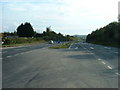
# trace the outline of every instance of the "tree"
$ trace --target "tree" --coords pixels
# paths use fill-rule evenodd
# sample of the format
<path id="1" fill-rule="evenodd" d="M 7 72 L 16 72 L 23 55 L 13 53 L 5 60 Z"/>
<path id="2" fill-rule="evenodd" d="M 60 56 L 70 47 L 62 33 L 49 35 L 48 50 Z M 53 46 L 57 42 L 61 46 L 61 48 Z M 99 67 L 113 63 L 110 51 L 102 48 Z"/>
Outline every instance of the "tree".
<path id="1" fill-rule="evenodd" d="M 34 31 L 32 26 L 31 25 L 31 24 L 26 22 L 25 24 L 22 23 L 19 27 L 18 25 L 17 32 L 18 36 L 21 37 L 33 37 L 34 35 Z"/>
<path id="2" fill-rule="evenodd" d="M 120 22 L 113 22 L 107 25 L 102 28 L 98 29 L 94 31 L 90 34 L 87 35 L 87 37 L 86 41 L 92 43 L 102 44 L 109 45 L 114 45 L 118 46 L 117 45 L 119 46 L 118 42 L 119 44 L 120 34 Z"/>

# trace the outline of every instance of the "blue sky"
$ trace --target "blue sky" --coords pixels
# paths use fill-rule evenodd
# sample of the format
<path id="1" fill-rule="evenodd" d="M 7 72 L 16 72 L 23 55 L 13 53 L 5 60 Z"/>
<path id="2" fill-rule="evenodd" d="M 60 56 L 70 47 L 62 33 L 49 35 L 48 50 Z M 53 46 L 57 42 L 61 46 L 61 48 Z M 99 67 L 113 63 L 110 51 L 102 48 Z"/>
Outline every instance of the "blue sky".
<path id="1" fill-rule="evenodd" d="M 1 0 L 0 3 L 0 13 L 1 11 L 0 18 L 1 22 L 0 23 L 1 30 L 2 32 L 7 31 L 12 32 L 10 31 L 15 31 L 18 26 L 22 23 L 29 22 L 31 23 L 35 31 L 42 33 L 45 29 L 47 27 L 51 26 L 53 31 L 63 33 L 64 35 L 68 34 L 73 35 L 75 34 L 86 35 L 92 32 L 92 31 L 104 26 L 111 22 L 116 21 L 117 21 L 118 11 L 118 1 L 120 0 Z"/>

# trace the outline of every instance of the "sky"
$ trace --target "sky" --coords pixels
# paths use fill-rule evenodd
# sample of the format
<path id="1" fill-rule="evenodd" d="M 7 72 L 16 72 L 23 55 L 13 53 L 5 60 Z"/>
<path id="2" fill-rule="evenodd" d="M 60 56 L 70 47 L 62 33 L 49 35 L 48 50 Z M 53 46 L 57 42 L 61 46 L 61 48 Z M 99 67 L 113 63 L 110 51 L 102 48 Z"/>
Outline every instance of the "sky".
<path id="1" fill-rule="evenodd" d="M 111 22 L 117 21 L 118 13 L 118 4 L 119 0 L 0 0 L 0 26 L 1 32 L 9 31 L 10 32 L 16 31 L 17 28 L 21 23 L 30 22 L 36 32 L 41 33 L 44 31 L 45 31 L 46 27 L 52 26 L 51 27 L 51 29 L 56 32 L 59 33 L 59 32 L 65 35 L 70 34 L 68 35 L 73 35 L 77 34 L 82 35 L 86 35 L 99 28 L 103 27 Z"/>

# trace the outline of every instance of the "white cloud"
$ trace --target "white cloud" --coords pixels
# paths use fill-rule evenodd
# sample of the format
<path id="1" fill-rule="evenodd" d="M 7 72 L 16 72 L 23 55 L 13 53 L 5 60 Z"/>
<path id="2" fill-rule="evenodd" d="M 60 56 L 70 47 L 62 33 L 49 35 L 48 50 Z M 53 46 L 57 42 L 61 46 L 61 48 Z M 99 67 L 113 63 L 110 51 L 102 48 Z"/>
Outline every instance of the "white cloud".
<path id="1" fill-rule="evenodd" d="M 71 33 L 77 32 L 77 33 L 81 31 L 86 33 L 87 31 L 90 32 L 90 30 L 98 28 L 113 21 L 117 20 L 118 6 L 117 8 L 118 0 L 28 0 L 2 0 L 2 2 L 9 2 L 4 4 L 4 17 L 6 21 L 5 20 L 6 24 L 8 21 L 10 26 L 11 23 L 9 22 L 12 22 L 14 26 L 15 26 L 20 23 L 28 21 L 30 21 L 34 26 L 36 28 L 42 27 L 42 28 L 50 25 L 54 27 L 57 27 L 58 30 L 66 33 L 69 29 Z"/>

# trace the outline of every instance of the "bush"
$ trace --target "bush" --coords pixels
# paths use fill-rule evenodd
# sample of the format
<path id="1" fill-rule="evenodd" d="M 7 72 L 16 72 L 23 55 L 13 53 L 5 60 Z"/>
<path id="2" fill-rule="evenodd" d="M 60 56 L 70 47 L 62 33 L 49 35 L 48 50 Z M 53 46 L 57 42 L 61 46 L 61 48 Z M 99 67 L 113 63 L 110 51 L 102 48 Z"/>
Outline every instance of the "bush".
<path id="1" fill-rule="evenodd" d="M 13 44 L 17 44 L 30 43 L 38 41 L 41 41 L 41 38 L 6 38 L 4 44 L 5 45 Z"/>

